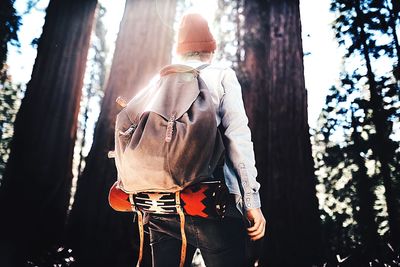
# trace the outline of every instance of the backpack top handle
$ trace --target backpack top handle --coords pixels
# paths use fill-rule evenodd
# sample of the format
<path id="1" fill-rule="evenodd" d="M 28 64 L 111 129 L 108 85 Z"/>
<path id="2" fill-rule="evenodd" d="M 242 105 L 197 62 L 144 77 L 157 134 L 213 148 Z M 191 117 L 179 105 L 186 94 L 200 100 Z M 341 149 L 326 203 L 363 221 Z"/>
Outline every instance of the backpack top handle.
<path id="1" fill-rule="evenodd" d="M 160 71 L 160 75 L 161 77 L 174 73 L 193 73 L 195 77 L 197 77 L 202 69 L 210 65 L 208 64 L 204 64 L 196 68 L 191 67 L 186 65 L 178 64 L 171 64 L 173 65 L 168 65 L 161 69 Z"/>

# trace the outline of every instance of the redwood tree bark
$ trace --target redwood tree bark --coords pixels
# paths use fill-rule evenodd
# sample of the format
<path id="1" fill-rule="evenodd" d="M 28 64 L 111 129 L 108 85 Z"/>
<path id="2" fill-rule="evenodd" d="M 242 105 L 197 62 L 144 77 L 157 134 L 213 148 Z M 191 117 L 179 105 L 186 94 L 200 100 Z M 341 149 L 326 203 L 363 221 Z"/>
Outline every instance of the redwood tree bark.
<path id="1" fill-rule="evenodd" d="M 40 39 L 32 75 L 15 122 L 14 135 L 11 145 L 11 152 L 0 189 L 0 266 L 25 266 L 26 258 L 35 259 L 40 254 L 44 255 L 47 250 L 58 244 L 62 236 L 69 200 L 72 175 L 72 164 L 73 150 L 76 136 L 77 118 L 93 18 L 97 0 L 51 0 L 48 7 L 42 35 Z"/>
<path id="2" fill-rule="evenodd" d="M 264 246 L 259 253 L 260 259 L 259 266 L 309 266 L 320 261 L 321 236 L 319 214 L 315 188 L 316 180 L 314 173 L 309 131 L 307 120 L 307 94 L 305 89 L 299 0 L 277 0 L 261 1 L 249 0 L 244 2 L 245 29 L 244 42 L 245 60 L 240 65 L 243 93 L 250 126 L 252 130 L 252 138 L 255 144 L 256 162 L 259 174 L 258 179 L 261 184 L 262 207 L 267 223 Z"/>
<path id="3" fill-rule="evenodd" d="M 107 159 L 107 152 L 114 149 L 114 130 L 115 118 L 119 108 L 115 102 L 118 95 L 128 100 L 139 90 L 144 87 L 155 74 L 165 65 L 170 64 L 173 38 L 174 33 L 172 27 L 174 19 L 176 6 L 176 0 L 160 1 L 138 0 L 127 0 L 117 39 L 109 80 L 107 84 L 99 118 L 95 130 L 92 148 L 86 160 L 86 166 L 78 182 L 77 191 L 69 222 L 70 242 L 75 254 L 78 266 L 132 266 L 138 257 L 138 235 L 136 224 L 132 220 L 132 213 L 125 214 L 113 211 L 109 205 L 107 197 L 109 189 L 116 179 L 116 171 L 113 159 Z M 143 262 L 143 266 L 150 266 L 150 260 L 148 252 Z"/>

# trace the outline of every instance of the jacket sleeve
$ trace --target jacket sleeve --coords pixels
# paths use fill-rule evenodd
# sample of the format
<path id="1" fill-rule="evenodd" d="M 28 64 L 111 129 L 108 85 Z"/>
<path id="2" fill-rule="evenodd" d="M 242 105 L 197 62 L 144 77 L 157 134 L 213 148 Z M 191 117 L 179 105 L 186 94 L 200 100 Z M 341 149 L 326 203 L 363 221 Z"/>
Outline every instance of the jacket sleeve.
<path id="1" fill-rule="evenodd" d="M 261 207 L 259 192 L 260 185 L 256 180 L 257 174 L 257 170 L 255 166 L 255 158 L 250 128 L 248 126 L 248 118 L 245 111 L 241 88 L 235 73 L 231 68 L 226 68 L 221 81 L 224 93 L 220 103 L 219 114 L 221 118 L 221 122 L 225 130 L 227 157 L 228 155 L 225 173 L 234 179 L 238 179 L 240 189 L 245 210 Z"/>

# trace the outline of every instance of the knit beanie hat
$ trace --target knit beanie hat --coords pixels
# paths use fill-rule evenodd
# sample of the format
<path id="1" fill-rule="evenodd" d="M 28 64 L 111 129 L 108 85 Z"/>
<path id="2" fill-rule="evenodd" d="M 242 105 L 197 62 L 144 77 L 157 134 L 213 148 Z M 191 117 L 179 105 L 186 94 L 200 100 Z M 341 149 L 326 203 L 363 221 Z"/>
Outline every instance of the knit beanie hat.
<path id="1" fill-rule="evenodd" d="M 199 14 L 195 13 L 190 13 L 183 16 L 179 29 L 178 36 L 178 42 L 176 50 L 178 54 L 184 54 L 188 52 L 195 52 L 193 51 L 202 52 L 213 52 L 216 48 L 216 43 L 209 29 L 207 21 Z"/>

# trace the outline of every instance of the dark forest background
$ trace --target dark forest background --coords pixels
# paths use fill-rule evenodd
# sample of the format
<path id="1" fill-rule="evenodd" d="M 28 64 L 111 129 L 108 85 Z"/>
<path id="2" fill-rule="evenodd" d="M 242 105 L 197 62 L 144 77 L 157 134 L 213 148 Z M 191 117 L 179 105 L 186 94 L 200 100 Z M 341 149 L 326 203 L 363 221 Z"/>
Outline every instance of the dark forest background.
<path id="1" fill-rule="evenodd" d="M 219 49 L 216 58 L 229 61 L 238 74 L 254 143 L 261 190 L 262 208 L 267 221 L 267 231 L 264 239 L 248 245 L 248 266 L 400 266 L 400 109 L 400 2 L 396 0 L 330 0 L 330 7 L 336 18 L 331 24 L 337 42 L 345 51 L 339 83 L 331 86 L 315 128 L 310 128 L 307 121 L 307 91 L 305 87 L 301 20 L 298 0 L 218 0 L 218 10 L 212 26 L 216 29 Z M 41 36 L 31 42 L 37 53 L 30 81 L 26 84 L 17 84 L 9 73 L 10 62 L 7 58 L 9 47 L 20 45 L 18 33 L 22 17 L 32 11 L 40 1 L 27 0 L 25 13 L 16 12 L 14 0 L 0 0 L 0 266 L 134 266 L 138 252 L 138 234 L 132 214 L 115 212 L 109 207 L 107 199 L 108 191 L 116 178 L 115 164 L 108 154 L 113 148 L 114 121 L 119 108 L 115 101 L 118 96 L 129 99 L 148 82 L 161 67 L 171 62 L 176 23 L 191 3 L 183 0 L 127 0 L 114 49 L 110 50 L 106 40 L 107 26 L 102 19 L 108 10 L 95 0 L 50 0 L 45 12 L 45 21 Z M 93 130 L 90 126 L 91 115 L 96 106 L 99 110 Z M 143 265 L 150 266 L 151 259 L 147 245 Z M 90 151 L 85 153 L 86 142 L 91 142 Z M 109 65 L 106 60 L 110 54 L 113 60 Z"/>

